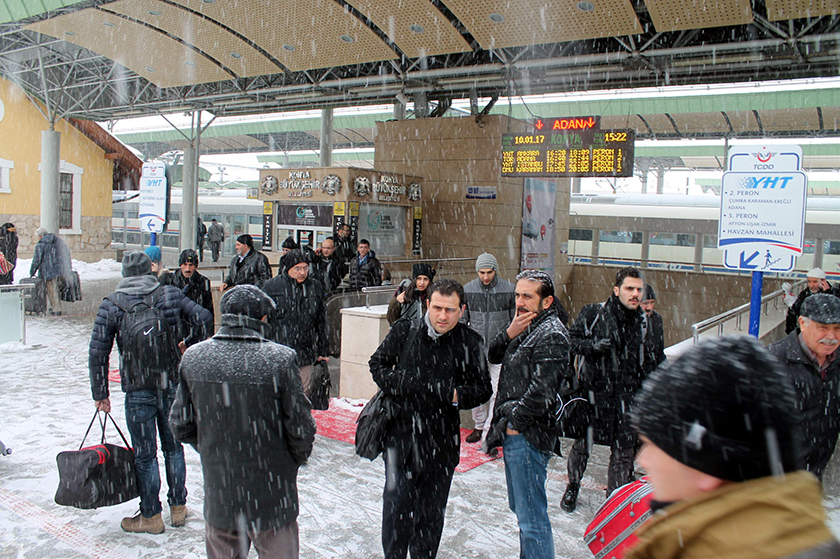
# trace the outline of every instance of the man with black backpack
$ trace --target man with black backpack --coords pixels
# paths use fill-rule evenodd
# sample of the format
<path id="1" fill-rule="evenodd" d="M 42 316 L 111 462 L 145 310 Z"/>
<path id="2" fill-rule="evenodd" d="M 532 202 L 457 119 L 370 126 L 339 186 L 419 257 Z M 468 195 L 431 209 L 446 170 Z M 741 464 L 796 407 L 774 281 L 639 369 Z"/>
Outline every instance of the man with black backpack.
<path id="1" fill-rule="evenodd" d="M 121 526 L 125 531 L 159 534 L 165 530 L 161 515 L 162 507 L 159 499 L 160 477 L 157 459 L 157 432 L 164 455 L 172 526 L 184 526 L 186 519 L 185 461 L 182 446 L 174 438 L 168 426 L 169 412 L 176 393 L 180 355 L 187 347 L 204 339 L 212 332 L 213 320 L 210 312 L 186 297 L 174 286 L 162 286 L 151 272 L 151 259 L 144 252 L 128 252 L 123 259 L 122 272 L 124 279 L 119 283 L 115 292 L 104 299 L 97 312 L 90 345 L 89 358 L 91 389 L 97 410 L 109 412 L 111 408 L 108 383 L 109 359 L 115 336 L 120 354 L 120 374 L 122 390 L 126 393 L 125 406 L 126 420 L 135 452 L 138 488 L 140 493 L 140 514 L 122 519 Z M 178 339 L 181 321 L 190 324 L 190 332 L 183 341 Z"/>

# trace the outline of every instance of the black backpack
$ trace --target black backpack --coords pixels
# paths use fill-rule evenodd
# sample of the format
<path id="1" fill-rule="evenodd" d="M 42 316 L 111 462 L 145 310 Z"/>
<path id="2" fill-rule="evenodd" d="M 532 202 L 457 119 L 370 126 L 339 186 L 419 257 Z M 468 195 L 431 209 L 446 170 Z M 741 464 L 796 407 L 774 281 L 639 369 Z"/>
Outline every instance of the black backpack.
<path id="1" fill-rule="evenodd" d="M 132 303 L 124 293 L 115 293 L 106 297 L 125 312 L 119 327 L 121 365 L 128 381 L 136 388 L 168 388 L 174 378 L 180 359 L 179 350 L 174 332 L 167 323 L 162 311 L 154 306 L 164 291 L 162 287 L 158 287 L 142 300 Z"/>

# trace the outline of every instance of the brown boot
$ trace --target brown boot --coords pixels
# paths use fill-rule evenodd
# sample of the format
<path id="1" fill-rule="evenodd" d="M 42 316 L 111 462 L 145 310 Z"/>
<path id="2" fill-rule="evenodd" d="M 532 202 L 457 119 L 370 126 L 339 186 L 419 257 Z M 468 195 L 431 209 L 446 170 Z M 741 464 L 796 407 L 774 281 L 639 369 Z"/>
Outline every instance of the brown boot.
<path id="1" fill-rule="evenodd" d="M 121 522 L 121 527 L 125 532 L 138 533 L 161 534 L 166 530 L 160 513 L 148 518 L 143 517 L 139 512 L 136 516 L 124 518 Z"/>
<path id="2" fill-rule="evenodd" d="M 476 443 L 480 441 L 482 437 L 482 431 L 475 429 L 465 438 L 465 442 L 470 443 Z"/>
<path id="3" fill-rule="evenodd" d="M 175 505 L 170 507 L 171 526 L 176 527 L 181 527 L 185 525 L 188 514 L 188 508 L 184 505 Z"/>

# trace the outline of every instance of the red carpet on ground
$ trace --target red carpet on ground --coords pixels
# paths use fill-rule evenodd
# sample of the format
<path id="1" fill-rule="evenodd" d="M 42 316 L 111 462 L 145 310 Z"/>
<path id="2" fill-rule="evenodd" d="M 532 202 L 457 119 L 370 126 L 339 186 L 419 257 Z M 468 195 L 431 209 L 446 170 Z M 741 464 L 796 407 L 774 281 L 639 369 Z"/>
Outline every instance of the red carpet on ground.
<path id="1" fill-rule="evenodd" d="M 330 402 L 329 410 L 320 411 L 316 410 L 312 412 L 317 424 L 317 434 L 329 438 L 351 444 L 355 444 L 356 419 L 364 406 L 360 406 L 349 409 L 343 405 L 337 405 L 334 397 Z M 461 439 L 460 462 L 455 471 L 463 473 L 495 459 L 480 451 L 480 443 L 469 444 L 464 442 L 465 437 L 472 431 L 466 429 L 461 429 Z"/>

